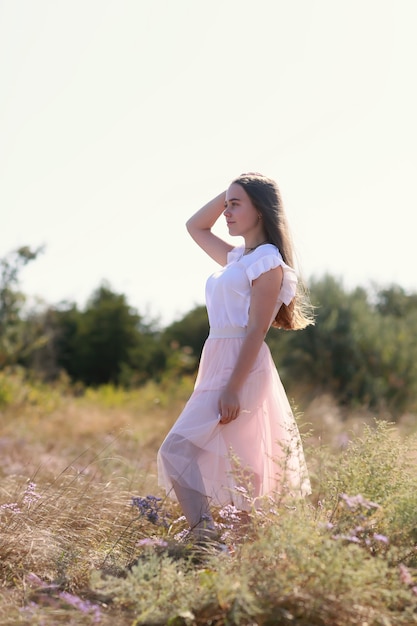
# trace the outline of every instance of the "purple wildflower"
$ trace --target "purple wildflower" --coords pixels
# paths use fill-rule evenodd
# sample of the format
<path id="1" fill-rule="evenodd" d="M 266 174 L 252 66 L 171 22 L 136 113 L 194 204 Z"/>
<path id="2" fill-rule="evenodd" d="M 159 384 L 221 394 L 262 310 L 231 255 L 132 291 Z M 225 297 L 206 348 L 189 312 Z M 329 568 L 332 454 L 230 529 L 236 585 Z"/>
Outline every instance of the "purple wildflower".
<path id="1" fill-rule="evenodd" d="M 19 612 L 27 618 L 28 618 L 32 619 L 35 613 L 38 609 L 39 608 L 36 602 L 32 601 L 22 607 L 19 608 Z"/>
<path id="2" fill-rule="evenodd" d="M 90 601 L 81 599 L 80 597 L 75 595 L 64 591 L 59 593 L 59 597 L 67 604 L 75 608 L 85 614 L 93 614 L 93 623 L 99 623 L 101 620 L 101 611 L 99 606 L 90 602 Z"/>
<path id="3" fill-rule="evenodd" d="M 228 504 L 223 507 L 223 508 L 219 510 L 219 516 L 223 519 L 235 521 L 239 521 L 239 511 L 234 505 Z"/>
<path id="4" fill-rule="evenodd" d="M 37 588 L 42 588 L 48 586 L 47 583 L 34 573 L 30 572 L 26 577 L 26 581 L 32 586 L 39 587 Z"/>
<path id="5" fill-rule="evenodd" d="M 412 586 L 414 583 L 413 579 L 409 570 L 404 564 L 400 563 L 399 566 L 400 579 L 403 584 L 410 586 Z"/>
<path id="6" fill-rule="evenodd" d="M 186 528 L 181 531 L 177 533 L 174 535 L 174 539 L 179 542 L 182 542 L 188 540 L 190 537 L 190 531 Z"/>
<path id="7" fill-rule="evenodd" d="M 346 494 L 341 494 L 340 497 L 344 502 L 349 509 L 354 510 L 358 509 L 360 506 L 366 509 L 379 508 L 381 507 L 377 503 L 367 500 L 360 494 L 353 496 L 349 496 Z"/>
<path id="8" fill-rule="evenodd" d="M 137 507 L 141 515 L 145 517 L 148 521 L 155 525 L 160 524 L 164 526 L 168 526 L 165 517 L 160 517 L 161 509 L 161 503 L 162 499 L 151 495 L 147 495 L 146 497 L 142 497 L 138 496 L 132 498 L 132 506 Z"/>
<path id="9" fill-rule="evenodd" d="M 16 503 L 5 503 L 0 506 L 0 510 L 3 511 L 10 511 L 10 512 L 18 514 L 21 513 L 21 509 L 20 509 L 18 504 Z"/>
<path id="10" fill-rule="evenodd" d="M 41 495 L 36 492 L 36 485 L 35 483 L 31 481 L 26 488 L 26 489 L 23 496 L 23 503 L 28 505 L 29 506 L 32 504 L 36 503 L 41 497 Z"/>
<path id="11" fill-rule="evenodd" d="M 342 449 L 343 449 L 347 448 L 350 442 L 349 435 L 346 433 L 342 433 L 337 437 L 339 447 Z"/>
<path id="12" fill-rule="evenodd" d="M 168 543 L 165 541 L 159 538 L 149 538 L 149 537 L 138 541 L 137 544 L 139 546 L 161 547 L 167 547 Z"/>

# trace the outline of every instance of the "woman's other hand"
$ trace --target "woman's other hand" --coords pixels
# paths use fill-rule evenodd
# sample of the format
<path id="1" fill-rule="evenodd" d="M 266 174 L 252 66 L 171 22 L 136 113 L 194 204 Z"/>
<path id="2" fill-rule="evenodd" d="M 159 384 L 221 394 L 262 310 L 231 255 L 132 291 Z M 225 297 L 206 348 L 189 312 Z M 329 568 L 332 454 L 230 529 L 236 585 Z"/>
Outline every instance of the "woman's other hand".
<path id="1" fill-rule="evenodd" d="M 232 390 L 231 390 L 226 387 L 222 392 L 219 399 L 219 424 L 226 424 L 234 420 L 238 417 L 240 410 L 240 405 L 239 401 L 238 394 Z"/>

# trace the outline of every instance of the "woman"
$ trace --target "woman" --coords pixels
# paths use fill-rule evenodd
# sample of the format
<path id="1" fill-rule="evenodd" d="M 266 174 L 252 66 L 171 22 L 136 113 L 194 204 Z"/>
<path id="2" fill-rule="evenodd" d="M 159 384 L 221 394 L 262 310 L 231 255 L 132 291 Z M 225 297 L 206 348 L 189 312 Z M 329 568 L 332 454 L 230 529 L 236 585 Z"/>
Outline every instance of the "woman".
<path id="1" fill-rule="evenodd" d="M 264 338 L 271 325 L 287 329 L 300 329 L 313 322 L 299 288 L 293 265 L 292 248 L 279 190 L 274 181 L 259 174 L 249 173 L 236 178 L 226 192 L 216 197 L 189 219 L 187 229 L 197 244 L 222 267 L 207 280 L 206 299 L 210 329 L 202 354 L 194 391 L 180 416 L 165 439 L 158 453 L 158 470 L 160 483 L 171 497 L 177 499 L 192 530 L 200 538 L 215 530 L 209 503 L 221 506 L 231 502 L 240 510 L 247 510 L 256 499 L 267 494 L 290 493 L 303 496 L 311 492 L 299 433 L 284 390 Z M 215 235 L 211 229 L 221 214 L 225 216 L 230 235 L 243 237 L 244 245 L 234 247 Z"/>

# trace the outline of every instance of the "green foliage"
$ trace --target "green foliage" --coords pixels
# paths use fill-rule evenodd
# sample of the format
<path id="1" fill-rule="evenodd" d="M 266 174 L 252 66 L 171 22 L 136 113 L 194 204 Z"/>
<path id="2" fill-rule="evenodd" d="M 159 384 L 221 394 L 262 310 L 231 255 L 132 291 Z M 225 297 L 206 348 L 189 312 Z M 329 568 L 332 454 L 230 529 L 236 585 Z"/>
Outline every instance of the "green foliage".
<path id="1" fill-rule="evenodd" d="M 415 512 L 417 508 L 417 476 L 415 472 L 416 435 L 401 439 L 393 426 L 383 421 L 377 421 L 374 429 L 366 425 L 363 435 L 352 441 L 336 461 L 328 465 L 322 487 L 327 496 L 327 501 L 321 503 L 333 512 L 329 518 L 331 522 L 337 521 L 340 532 L 346 532 L 346 519 L 352 527 L 352 515 L 354 511 L 358 513 L 357 528 L 362 527 L 362 534 L 367 531 L 366 525 L 374 532 L 389 537 L 390 546 L 398 551 L 396 560 L 411 557 L 411 562 L 415 564 L 417 554 L 412 547 L 417 542 L 417 531 L 415 521 Z M 361 502 L 340 501 L 342 494 L 359 494 L 368 504 L 373 502 L 376 506 L 362 506 Z M 365 524 L 364 510 L 367 520 Z"/>
<path id="2" fill-rule="evenodd" d="M 195 359 L 199 358 L 205 341 L 208 335 L 209 329 L 207 313 L 205 306 L 198 306 L 188 313 L 180 320 L 173 323 L 165 329 L 162 338 L 165 343 L 174 350 L 178 348 L 189 348 Z"/>
<path id="3" fill-rule="evenodd" d="M 39 338 L 42 342 L 42 337 L 38 337 L 31 327 L 22 320 L 22 310 L 25 303 L 25 296 L 18 290 L 20 272 L 26 265 L 37 257 L 41 250 L 32 250 L 26 246 L 13 251 L 8 255 L 0 260 L 0 369 L 16 363 L 29 354 L 39 345 Z"/>
<path id="4" fill-rule="evenodd" d="M 9 406 L 13 402 L 14 394 L 14 387 L 10 378 L 10 376 L 5 376 L 3 372 L 0 372 L 0 409 Z"/>
<path id="5" fill-rule="evenodd" d="M 87 388 L 84 393 L 84 398 L 89 402 L 91 402 L 101 407 L 122 409 L 140 407 L 142 411 L 152 411 L 156 406 L 165 409 L 176 405 L 178 401 L 184 404 L 192 393 L 194 381 L 191 377 L 182 377 L 180 378 L 167 378 L 158 383 L 152 380 L 147 381 L 140 389 L 126 389 L 122 387 L 111 384 L 102 385 L 98 387 L 91 388 Z"/>
<path id="6" fill-rule="evenodd" d="M 402 318 L 407 317 L 410 313 L 414 313 L 417 307 L 417 294 L 406 294 L 404 289 L 397 285 L 393 285 L 392 287 L 379 290 L 376 296 L 376 310 L 381 314 L 385 316 Z"/>
<path id="7" fill-rule="evenodd" d="M 292 381 L 300 381 L 313 394 L 326 392 L 331 394 L 341 403 L 347 406 L 358 405 L 380 410 L 386 408 L 396 416 L 407 410 L 412 411 L 416 409 L 417 385 L 417 322 L 416 295 L 408 296 L 396 287 L 371 294 L 360 288 L 347 293 L 334 278 L 328 276 L 311 284 L 311 298 L 316 308 L 316 324 L 296 333 L 269 332 L 268 341 L 275 360 L 287 386 L 291 386 Z"/>
<path id="8" fill-rule="evenodd" d="M 37 412 L 48 413 L 60 406 L 62 399 L 62 395 L 67 390 L 68 382 L 64 377 L 53 386 L 46 384 L 37 378 L 30 380 L 24 368 L 20 367 L 14 367 L 0 372 L 0 409 L 12 408 L 18 410 L 24 406 L 31 411 L 34 416 Z"/>
<path id="9" fill-rule="evenodd" d="M 413 491 L 417 485 L 417 479 L 412 471 L 414 463 L 412 456 L 415 449 L 415 441 L 411 438 L 402 439 L 398 437 L 394 425 L 379 420 L 373 429 L 369 426 L 364 426 L 363 435 L 351 441 L 337 460 L 337 470 L 332 469 L 326 479 L 326 491 L 333 494 L 333 498 L 337 498 L 340 493 L 360 493 L 366 498 L 377 502 L 383 506 L 390 499 L 397 496 L 404 487 L 408 491 Z M 390 477 L 389 481 L 385 478 Z"/>
<path id="10" fill-rule="evenodd" d="M 145 324 L 141 316 L 129 306 L 124 295 L 114 293 L 108 286 L 101 286 L 93 295 L 82 312 L 75 305 L 54 312 L 56 332 L 56 345 L 58 366 L 63 367 L 73 380 L 80 381 L 86 385 L 97 385 L 109 383 L 137 384 L 155 376 L 164 368 L 166 356 L 155 339 L 154 330 Z"/>

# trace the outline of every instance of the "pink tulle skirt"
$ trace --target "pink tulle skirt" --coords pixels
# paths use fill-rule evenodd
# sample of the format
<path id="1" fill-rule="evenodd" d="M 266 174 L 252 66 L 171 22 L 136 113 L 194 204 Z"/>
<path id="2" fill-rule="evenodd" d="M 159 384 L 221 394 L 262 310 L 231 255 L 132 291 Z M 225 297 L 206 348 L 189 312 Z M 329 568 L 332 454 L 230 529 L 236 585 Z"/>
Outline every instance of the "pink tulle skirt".
<path id="1" fill-rule="evenodd" d="M 310 493 L 310 485 L 299 432 L 290 406 L 267 345 L 263 344 L 251 371 L 240 394 L 240 413 L 237 419 L 225 425 L 219 424 L 219 392 L 227 383 L 237 359 L 244 334 L 233 330 L 227 334 L 222 328 L 222 332 L 211 331 L 203 349 L 194 391 L 160 448 L 157 459 L 159 483 L 170 497 L 175 498 L 172 481 L 208 496 L 213 504 L 223 506 L 230 503 L 243 510 L 248 509 L 255 499 L 262 496 L 289 493 L 296 496 L 303 496 Z"/>

